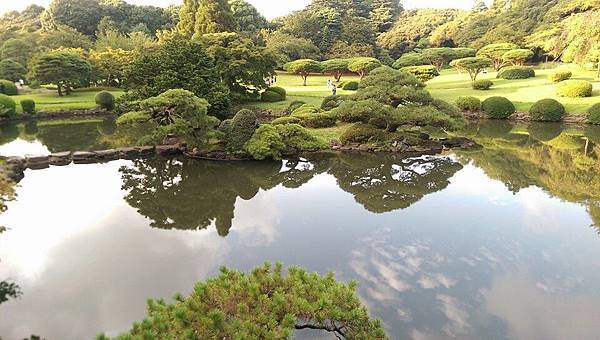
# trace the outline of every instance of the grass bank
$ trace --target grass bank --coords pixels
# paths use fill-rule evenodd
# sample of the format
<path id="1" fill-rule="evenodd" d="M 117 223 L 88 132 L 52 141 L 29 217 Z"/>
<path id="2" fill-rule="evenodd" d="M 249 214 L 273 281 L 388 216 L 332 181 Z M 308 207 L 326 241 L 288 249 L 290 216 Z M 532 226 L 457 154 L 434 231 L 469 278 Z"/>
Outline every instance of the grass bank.
<path id="1" fill-rule="evenodd" d="M 60 97 L 55 91 L 39 90 L 34 90 L 31 92 L 10 97 L 17 103 L 17 110 L 20 114 L 22 111 L 19 104 L 21 100 L 28 99 L 34 100 L 36 104 L 36 110 L 51 111 L 86 109 L 91 109 L 96 107 L 95 98 L 96 94 L 101 90 L 93 89 L 87 89 L 83 90 L 76 90 L 69 95 Z M 116 98 L 124 92 L 120 90 L 110 90 Z"/>

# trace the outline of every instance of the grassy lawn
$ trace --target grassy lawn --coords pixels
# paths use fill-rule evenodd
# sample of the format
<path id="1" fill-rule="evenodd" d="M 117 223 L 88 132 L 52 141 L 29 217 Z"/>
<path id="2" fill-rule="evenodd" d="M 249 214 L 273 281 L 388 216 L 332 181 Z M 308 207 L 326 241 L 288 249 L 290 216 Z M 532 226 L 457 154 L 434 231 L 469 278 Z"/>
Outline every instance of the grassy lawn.
<path id="1" fill-rule="evenodd" d="M 36 90 L 33 92 L 10 97 L 17 103 L 17 111 L 21 113 L 19 102 L 24 99 L 33 99 L 36 103 L 36 110 L 52 111 L 76 109 L 90 109 L 96 107 L 95 98 L 96 94 L 101 91 L 92 90 L 76 91 L 69 95 L 60 97 L 58 95 L 55 91 L 50 92 L 46 91 L 40 91 Z M 112 90 L 111 92 L 117 97 L 123 93 L 121 90 Z"/>
<path id="2" fill-rule="evenodd" d="M 485 75 L 481 74 L 477 79 L 488 79 L 494 81 L 494 85 L 489 91 L 477 91 L 472 89 L 470 79 L 466 73 L 459 74 L 456 70 L 443 70 L 440 76 L 427 83 L 427 88 L 434 97 L 453 103 L 458 96 L 474 96 L 483 99 L 493 96 L 502 96 L 512 100 L 519 111 L 527 111 L 536 101 L 546 98 L 553 98 L 564 104 L 568 112 L 573 113 L 585 112 L 591 105 L 600 102 L 600 80 L 595 79 L 595 72 L 585 70 L 575 66 L 564 66 L 563 68 L 570 70 L 573 74 L 572 79 L 586 80 L 594 83 L 594 96 L 587 98 L 565 98 L 555 95 L 557 85 L 548 80 L 548 75 L 557 69 L 536 69 L 536 77 L 522 80 L 510 80 L 496 79 L 496 72 L 492 72 Z"/>

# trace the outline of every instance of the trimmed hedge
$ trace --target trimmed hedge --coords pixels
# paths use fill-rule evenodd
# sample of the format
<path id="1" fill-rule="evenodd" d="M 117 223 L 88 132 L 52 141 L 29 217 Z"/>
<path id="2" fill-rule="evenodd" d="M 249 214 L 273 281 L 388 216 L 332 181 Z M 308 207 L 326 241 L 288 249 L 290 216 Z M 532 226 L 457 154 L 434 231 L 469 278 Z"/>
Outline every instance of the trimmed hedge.
<path id="1" fill-rule="evenodd" d="M 266 90 L 269 91 L 275 92 L 277 93 L 285 100 L 287 95 L 287 91 L 284 88 L 280 87 L 270 87 Z"/>
<path id="2" fill-rule="evenodd" d="M 114 95 L 107 91 L 100 91 L 95 97 L 95 101 L 97 105 L 101 108 L 106 110 L 111 111 L 115 108 L 115 99 Z"/>
<path id="3" fill-rule="evenodd" d="M 556 83 L 570 79 L 572 76 L 572 72 L 568 71 L 556 71 L 552 73 L 548 76 L 548 78 L 549 80 Z"/>
<path id="4" fill-rule="evenodd" d="M 292 116 L 287 116 L 285 117 L 281 117 L 274 119 L 271 123 L 272 125 L 276 125 L 295 124 L 300 124 L 301 120 L 300 118 Z"/>
<path id="5" fill-rule="evenodd" d="M 261 93 L 261 101 L 264 102 L 278 102 L 286 100 L 278 93 L 267 89 L 267 90 Z"/>
<path id="6" fill-rule="evenodd" d="M 535 121 L 556 122 L 561 121 L 566 111 L 563 105 L 557 101 L 553 99 L 542 99 L 534 104 L 531 108 L 529 112 L 532 120 Z"/>
<path id="7" fill-rule="evenodd" d="M 481 110 L 482 103 L 481 102 L 478 98 L 470 96 L 461 96 L 463 97 L 458 97 L 455 103 L 460 110 L 470 112 L 477 112 Z"/>
<path id="8" fill-rule="evenodd" d="M 535 73 L 534 69 L 528 67 L 514 66 L 512 67 L 508 67 L 504 68 L 498 73 L 497 78 L 509 80 L 520 79 L 526 79 L 530 78 L 535 77 Z"/>
<path id="9" fill-rule="evenodd" d="M 504 97 L 499 97 L 490 97 L 483 101 L 481 106 L 482 110 L 489 118 L 494 119 L 506 119 L 516 112 L 516 109 L 514 105 L 511 101 Z"/>
<path id="10" fill-rule="evenodd" d="M 422 65 L 420 66 L 409 66 L 400 68 L 400 71 L 406 72 L 411 74 L 415 76 L 420 80 L 424 82 L 428 81 L 440 75 L 436 67 L 432 65 Z"/>
<path id="11" fill-rule="evenodd" d="M 359 86 L 359 83 L 356 81 L 349 81 L 345 83 L 342 88 L 344 90 L 354 91 L 358 90 Z"/>
<path id="12" fill-rule="evenodd" d="M 4 117 L 2 118 L 13 116 L 16 114 L 16 104 L 14 100 L 7 95 L 4 94 L 0 94 L 0 117 Z"/>
<path id="13" fill-rule="evenodd" d="M 587 112 L 588 114 L 587 120 L 589 124 L 600 125 L 600 103 L 597 103 L 590 107 Z"/>
<path id="14" fill-rule="evenodd" d="M 14 83 L 12 81 L 8 80 L 0 80 L 0 94 L 4 94 L 9 96 L 16 95 L 18 94 L 18 90 Z"/>
<path id="15" fill-rule="evenodd" d="M 346 98 L 345 96 L 337 95 L 336 96 L 330 95 L 332 96 L 325 97 L 322 102 L 320 108 L 325 111 L 329 111 L 334 109 L 338 107 Z"/>
<path id="16" fill-rule="evenodd" d="M 335 125 L 335 119 L 328 115 L 324 113 L 308 113 L 304 114 L 295 114 L 293 117 L 300 119 L 300 125 L 310 128 L 324 128 L 331 127 Z"/>
<path id="17" fill-rule="evenodd" d="M 293 115 L 300 114 L 315 113 L 319 113 L 321 110 L 313 105 L 311 104 L 305 104 L 296 109 L 292 112 Z"/>
<path id="18" fill-rule="evenodd" d="M 23 112 L 27 114 L 33 114 L 36 112 L 35 107 L 35 101 L 31 99 L 24 99 L 20 101 L 20 105 L 21 107 Z"/>
<path id="19" fill-rule="evenodd" d="M 358 123 L 352 126 L 347 129 L 340 137 L 340 141 L 342 144 L 355 143 L 365 143 L 367 142 L 381 139 L 384 135 L 383 131 L 371 125 Z"/>
<path id="20" fill-rule="evenodd" d="M 292 112 L 306 104 L 306 102 L 298 100 L 294 100 L 296 101 L 292 101 L 289 105 L 287 111 L 291 113 Z"/>
<path id="21" fill-rule="evenodd" d="M 488 90 L 492 87 L 493 83 L 492 81 L 485 79 L 487 80 L 478 80 L 472 83 L 472 88 L 475 90 Z"/>
<path id="22" fill-rule="evenodd" d="M 563 97 L 576 98 L 587 97 L 591 97 L 593 93 L 593 86 L 590 82 L 582 80 L 569 80 L 565 81 L 558 85 L 557 91 L 557 95 Z"/>

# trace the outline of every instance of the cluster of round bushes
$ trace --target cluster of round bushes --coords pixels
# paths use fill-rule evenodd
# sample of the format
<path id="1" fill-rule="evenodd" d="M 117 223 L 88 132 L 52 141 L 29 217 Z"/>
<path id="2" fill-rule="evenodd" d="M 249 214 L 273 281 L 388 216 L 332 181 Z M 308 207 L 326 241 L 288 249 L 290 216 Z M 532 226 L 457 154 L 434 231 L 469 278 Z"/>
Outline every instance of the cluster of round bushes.
<path id="1" fill-rule="evenodd" d="M 476 81 L 472 83 L 472 88 L 475 90 L 488 90 L 493 86 L 493 82 L 489 80 L 485 79 L 486 80 L 476 80 Z"/>
<path id="2" fill-rule="evenodd" d="M 489 118 L 494 119 L 506 119 L 516 112 L 516 109 L 513 103 L 505 97 L 500 97 L 496 96 L 488 98 L 481 103 L 481 109 Z"/>
<path id="3" fill-rule="evenodd" d="M 530 78 L 535 77 L 535 72 L 533 68 L 518 66 L 514 66 L 512 67 L 508 67 L 504 68 L 497 74 L 497 78 L 509 80 L 520 79 L 526 79 Z"/>
<path id="4" fill-rule="evenodd" d="M 18 90 L 14 83 L 11 81 L 2 79 L 1 81 L 0 79 L 0 94 L 2 94 L 10 96 L 16 95 L 18 94 Z"/>
<path id="5" fill-rule="evenodd" d="M 587 81 L 581 80 L 569 80 L 563 82 L 558 86 L 557 91 L 557 95 L 563 97 L 576 98 L 587 97 L 591 97 L 593 93 L 593 87 L 591 83 Z"/>
<path id="6" fill-rule="evenodd" d="M 276 102 L 283 101 L 287 98 L 286 97 L 287 94 L 285 89 L 281 87 L 270 87 L 264 91 L 261 95 L 261 101 L 266 102 Z"/>
<path id="7" fill-rule="evenodd" d="M 549 80 L 556 83 L 570 79 L 572 76 L 572 72 L 568 71 L 563 71 L 559 70 L 550 74 L 548 77 Z"/>

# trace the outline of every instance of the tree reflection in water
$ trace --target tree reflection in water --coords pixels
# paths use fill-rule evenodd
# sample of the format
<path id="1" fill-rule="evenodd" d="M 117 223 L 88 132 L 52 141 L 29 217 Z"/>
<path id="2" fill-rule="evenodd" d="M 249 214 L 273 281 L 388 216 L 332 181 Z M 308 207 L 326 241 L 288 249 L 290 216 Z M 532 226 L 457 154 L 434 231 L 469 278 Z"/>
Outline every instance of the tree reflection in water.
<path id="1" fill-rule="evenodd" d="M 317 175 L 327 173 L 333 175 L 342 189 L 354 195 L 357 202 L 370 211 L 380 213 L 406 208 L 415 203 L 427 194 L 441 190 L 449 184 L 448 179 L 463 167 L 451 157 L 438 157 L 428 156 L 412 158 L 403 158 L 391 155 L 353 154 L 321 154 L 311 156 L 310 161 L 302 159 L 279 162 L 238 162 L 232 163 L 190 160 L 185 158 L 166 159 L 162 158 L 145 159 L 133 161 L 133 166 L 122 166 L 123 189 L 127 191 L 126 201 L 140 213 L 151 220 L 151 226 L 156 228 L 189 230 L 204 229 L 214 224 L 220 236 L 226 236 L 231 228 L 237 198 L 250 200 L 261 190 L 268 190 L 280 185 L 287 188 L 297 188 L 308 182 Z"/>

